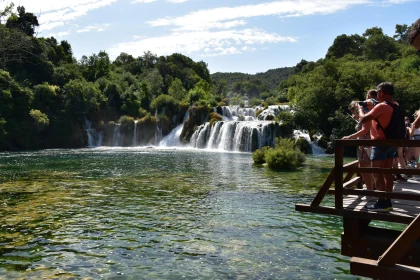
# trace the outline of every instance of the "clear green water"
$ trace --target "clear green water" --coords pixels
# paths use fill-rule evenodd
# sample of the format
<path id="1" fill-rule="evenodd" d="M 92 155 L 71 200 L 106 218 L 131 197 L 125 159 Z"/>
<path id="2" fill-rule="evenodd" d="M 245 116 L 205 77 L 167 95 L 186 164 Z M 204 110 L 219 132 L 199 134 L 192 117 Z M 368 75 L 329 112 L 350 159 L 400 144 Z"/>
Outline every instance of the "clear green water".
<path id="1" fill-rule="evenodd" d="M 221 153 L 198 150 L 167 150 L 140 148 L 98 148 L 71 150 L 48 150 L 29 152 L 0 153 L 0 279 L 37 279 L 41 278 L 78 279 L 84 278 L 125 279 L 311 279 L 356 278 L 349 274 L 349 259 L 340 255 L 341 217 L 306 214 L 294 211 L 295 203 L 309 203 L 331 170 L 333 157 L 308 158 L 306 166 L 295 172 L 274 172 L 253 164 L 250 153 Z"/>

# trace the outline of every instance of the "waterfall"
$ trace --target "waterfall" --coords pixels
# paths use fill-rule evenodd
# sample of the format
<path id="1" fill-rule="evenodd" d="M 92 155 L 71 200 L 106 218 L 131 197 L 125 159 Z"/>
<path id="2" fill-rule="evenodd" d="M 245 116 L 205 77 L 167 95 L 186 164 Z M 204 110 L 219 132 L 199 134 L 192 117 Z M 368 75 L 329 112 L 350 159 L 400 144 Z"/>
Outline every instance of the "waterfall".
<path id="1" fill-rule="evenodd" d="M 85 118 L 85 121 L 84 128 L 87 134 L 88 140 L 88 147 L 96 147 L 101 146 L 103 137 L 103 133 L 102 131 L 98 132 L 93 128 L 91 128 L 92 122 Z"/>
<path id="2" fill-rule="evenodd" d="M 183 128 L 183 124 L 181 124 L 171 131 L 171 133 L 166 136 L 159 142 L 159 146 L 165 146 L 163 147 L 174 146 L 181 146 L 182 144 L 180 140 L 180 136 Z"/>
<path id="3" fill-rule="evenodd" d="M 190 143 L 190 147 L 213 149 L 231 151 L 251 152 L 263 145 L 268 145 L 272 146 L 278 133 L 277 127 L 273 122 L 267 121 L 220 121 L 211 126 L 208 122 L 198 127 L 191 138 Z"/>
<path id="4" fill-rule="evenodd" d="M 208 143 L 207 144 L 207 148 L 209 149 L 213 149 L 217 147 L 217 138 L 219 134 L 221 126 L 222 127 L 224 123 L 225 122 L 219 122 L 221 121 L 217 122 L 216 122 L 211 130 L 211 132 Z"/>
<path id="5" fill-rule="evenodd" d="M 120 142 L 121 135 L 120 130 L 120 126 L 121 125 L 117 124 L 114 126 L 113 139 L 113 146 L 119 146 L 121 141 Z"/>
<path id="6" fill-rule="evenodd" d="M 321 155 L 325 154 L 325 150 L 318 146 L 316 142 L 311 141 L 308 131 L 304 130 L 294 130 L 293 134 L 295 139 L 299 138 L 303 138 L 307 140 L 311 146 L 313 155 Z"/>
<path id="7" fill-rule="evenodd" d="M 222 106 L 221 109 L 222 117 L 224 121 L 235 121 L 243 119 L 243 120 L 247 121 L 251 121 L 255 120 L 256 116 L 256 110 L 253 108 L 242 108 L 238 106 Z M 217 108 L 215 106 L 214 111 L 217 111 Z"/>
<path id="8" fill-rule="evenodd" d="M 132 144 L 133 142 L 132 146 L 137 146 L 137 124 L 138 120 L 135 120 L 134 123 L 133 139 Z"/>

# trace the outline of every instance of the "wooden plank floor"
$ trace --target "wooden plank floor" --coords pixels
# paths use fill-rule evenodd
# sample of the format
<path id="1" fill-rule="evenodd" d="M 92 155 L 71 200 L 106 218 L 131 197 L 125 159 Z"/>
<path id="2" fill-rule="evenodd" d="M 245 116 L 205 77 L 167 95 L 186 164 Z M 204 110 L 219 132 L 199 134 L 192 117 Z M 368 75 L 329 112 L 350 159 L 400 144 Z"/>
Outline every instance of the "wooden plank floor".
<path id="1" fill-rule="evenodd" d="M 396 199 L 392 200 L 393 207 L 393 211 L 387 212 L 390 214 L 402 217 L 409 218 L 415 218 L 420 212 L 420 201 L 402 200 Z M 350 195 L 346 197 L 345 196 L 343 204 L 344 209 L 359 212 L 366 212 L 375 213 L 374 211 L 370 211 L 366 210 L 365 205 L 373 204 L 372 202 L 368 202 L 365 197 Z M 420 177 L 415 177 L 412 179 L 410 179 L 406 182 L 394 182 L 394 191 L 402 191 L 407 193 L 420 194 Z"/>

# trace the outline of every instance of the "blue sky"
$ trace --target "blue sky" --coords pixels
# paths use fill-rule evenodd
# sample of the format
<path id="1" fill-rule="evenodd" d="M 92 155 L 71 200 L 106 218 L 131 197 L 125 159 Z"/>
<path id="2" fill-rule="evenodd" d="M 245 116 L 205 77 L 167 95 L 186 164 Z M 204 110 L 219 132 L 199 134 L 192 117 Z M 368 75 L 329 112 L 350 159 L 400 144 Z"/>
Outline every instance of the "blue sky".
<path id="1" fill-rule="evenodd" d="M 211 73 L 220 72 L 240 72 L 253 74 L 276 68 L 296 65 L 302 59 L 313 61 L 323 58 L 336 37 L 342 34 L 362 34 L 366 29 L 377 26 L 382 28 L 385 34 L 394 36 L 396 24 L 411 24 L 420 17 L 420 0 L 291 0 L 287 1 L 223 0 L 19 0 L 14 3 L 25 6 L 26 10 L 37 15 L 41 25 L 38 30 L 38 37 L 54 36 L 58 40 L 66 40 L 71 44 L 74 55 L 78 60 L 83 55 L 90 55 L 105 49 L 113 61 L 122 51 L 137 57 L 149 50 L 156 55 L 169 55 L 176 52 L 190 57 L 196 61 L 202 60 L 206 62 Z M 0 0 L 3 5 L 10 0 Z"/>

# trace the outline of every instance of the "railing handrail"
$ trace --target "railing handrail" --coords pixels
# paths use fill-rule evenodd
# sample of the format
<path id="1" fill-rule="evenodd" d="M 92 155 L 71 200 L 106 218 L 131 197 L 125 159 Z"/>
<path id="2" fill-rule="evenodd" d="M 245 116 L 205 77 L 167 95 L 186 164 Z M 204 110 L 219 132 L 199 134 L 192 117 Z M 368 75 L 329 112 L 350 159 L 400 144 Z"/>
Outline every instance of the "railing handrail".
<path id="1" fill-rule="evenodd" d="M 384 146 L 405 147 L 420 147 L 420 140 L 398 139 L 386 140 L 356 139 L 338 139 L 334 141 L 337 148 L 337 144 L 344 146 Z"/>
<path id="2" fill-rule="evenodd" d="M 370 140 L 348 139 L 339 139 L 335 141 L 335 172 L 334 176 L 335 186 L 335 208 L 340 210 L 343 209 L 343 187 L 344 183 L 343 176 L 344 172 L 361 173 L 384 173 L 403 174 L 420 175 L 420 169 L 407 169 L 409 168 L 399 169 L 371 167 L 358 167 L 353 164 L 345 166 L 344 163 L 344 147 L 351 146 L 373 146 L 416 147 L 420 147 L 420 140 L 397 139 L 391 140 Z M 406 200 L 418 200 L 418 194 L 407 194 Z M 395 199 L 398 197 L 394 197 L 392 192 L 389 192 L 387 197 Z M 380 191 L 369 191 L 369 195 L 377 193 Z M 367 190 L 360 190 L 359 193 L 367 192 Z"/>

